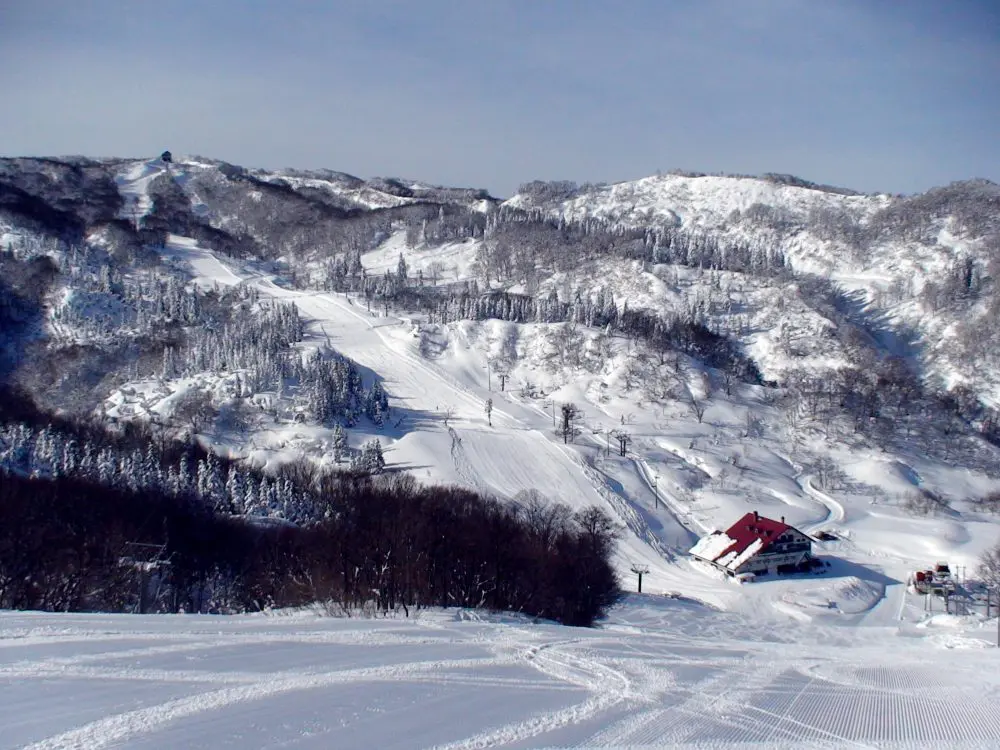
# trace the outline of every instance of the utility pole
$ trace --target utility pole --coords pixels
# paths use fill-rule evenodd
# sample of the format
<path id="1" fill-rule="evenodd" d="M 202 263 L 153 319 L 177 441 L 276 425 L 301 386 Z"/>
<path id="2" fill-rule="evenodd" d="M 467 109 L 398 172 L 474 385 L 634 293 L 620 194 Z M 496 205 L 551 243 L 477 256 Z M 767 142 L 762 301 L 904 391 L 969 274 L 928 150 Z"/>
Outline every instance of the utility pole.
<path id="1" fill-rule="evenodd" d="M 149 607 L 149 586 L 153 574 L 156 573 L 159 579 L 162 569 L 170 566 L 170 560 L 166 553 L 167 543 L 157 544 L 134 542 L 127 542 L 124 547 L 128 552 L 120 562 L 131 567 L 137 572 L 138 583 L 137 599 L 134 611 L 140 614 L 145 614 Z M 159 580 L 156 588 L 159 589 Z"/>
<path id="2" fill-rule="evenodd" d="M 642 579 L 643 575 L 649 572 L 649 567 L 646 565 L 642 565 L 635 563 L 630 568 L 631 572 L 636 573 L 638 577 L 638 583 L 637 592 L 642 594 Z"/>
<path id="3" fill-rule="evenodd" d="M 659 509 L 658 490 L 658 471 L 654 475 L 654 499 L 655 509 Z"/>
<path id="4" fill-rule="evenodd" d="M 997 602 L 996 608 L 997 619 L 997 647 L 1000 648 L 1000 585 L 996 586 Z M 989 588 L 987 588 L 987 618 L 989 618 L 991 600 L 990 596 L 991 592 Z"/>

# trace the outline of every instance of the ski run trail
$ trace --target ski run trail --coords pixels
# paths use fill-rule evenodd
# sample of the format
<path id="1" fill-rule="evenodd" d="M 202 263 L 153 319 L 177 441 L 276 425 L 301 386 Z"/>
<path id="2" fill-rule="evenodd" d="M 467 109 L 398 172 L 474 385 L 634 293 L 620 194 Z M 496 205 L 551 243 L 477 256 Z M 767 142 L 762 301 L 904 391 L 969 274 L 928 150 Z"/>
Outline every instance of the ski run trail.
<path id="1" fill-rule="evenodd" d="M 770 631 L 689 601 L 635 593 L 598 628 L 578 629 L 463 611 L 425 610 L 408 619 L 341 619 L 300 612 L 277 616 L 155 616 L 0 613 L 0 747 L 38 750 L 120 748 L 448 748 L 454 750 L 495 747 L 886 748 L 995 748 L 1000 735 L 999 674 L 983 662 L 993 651 L 935 648 L 914 638 L 887 637 L 881 628 L 851 629 L 851 636 L 797 626 Z"/>
<path id="2" fill-rule="evenodd" d="M 385 316 L 346 295 L 288 289 L 271 275 L 224 261 L 187 238 L 172 236 L 163 256 L 186 269 L 201 286 L 251 284 L 266 298 L 295 303 L 308 327 L 304 347 L 327 344 L 359 364 L 367 378 L 382 377 L 393 410 L 386 461 L 423 481 L 457 483 L 507 498 L 531 488 L 576 509 L 598 504 L 623 527 L 616 563 L 626 588 L 634 589 L 633 565 L 646 565 L 645 594 L 629 594 L 595 629 L 570 628 L 511 615 L 432 609 L 389 618 L 332 618 L 319 609 L 244 616 L 101 615 L 0 612 L 0 749 L 122 748 L 405 748 L 668 747 L 714 750 L 797 748 L 1000 748 L 1000 649 L 995 648 L 997 619 L 923 612 L 923 600 L 906 590 L 905 575 L 917 557 L 947 550 L 881 531 L 879 510 L 848 503 L 777 451 L 744 452 L 746 471 L 771 471 L 768 496 L 753 498 L 774 516 L 785 514 L 806 533 L 831 532 L 837 539 L 818 547 L 832 564 L 825 574 L 736 586 L 701 568 L 684 555 L 695 538 L 753 508 L 722 493 L 695 504 L 686 490 L 695 483 L 726 481 L 719 463 L 698 447 L 703 438 L 640 428 L 628 457 L 614 456 L 606 435 L 586 430 L 569 446 L 553 434 L 553 405 L 497 388 L 473 352 L 445 363 L 421 355 L 418 325 L 404 316 Z M 138 168 L 126 177 L 140 213 L 151 169 Z M 483 407 L 493 399 L 491 425 Z"/>
<path id="3" fill-rule="evenodd" d="M 668 548 L 672 540 L 686 542 L 690 537 L 671 516 L 660 519 L 668 528 L 652 531 L 640 512 L 611 490 L 599 470 L 551 436 L 550 417 L 509 392 L 497 392 L 464 383 L 417 354 L 413 325 L 405 319 L 382 316 L 343 294 L 286 289 L 267 276 L 244 276 L 193 241 L 173 236 L 169 252 L 185 261 L 203 285 L 253 283 L 265 298 L 294 302 L 307 325 L 307 342 L 326 343 L 374 375 L 382 378 L 394 412 L 393 422 L 402 420 L 407 428 L 386 459 L 416 474 L 437 481 L 458 483 L 509 498 L 521 491 L 535 489 L 576 509 L 594 505 L 603 507 L 632 532 L 621 542 L 619 567 L 626 572 L 632 563 L 646 564 L 664 581 L 675 575 Z M 493 398 L 492 427 L 488 423 L 484 406 L 488 398 Z M 452 457 L 442 467 L 442 456 Z"/>

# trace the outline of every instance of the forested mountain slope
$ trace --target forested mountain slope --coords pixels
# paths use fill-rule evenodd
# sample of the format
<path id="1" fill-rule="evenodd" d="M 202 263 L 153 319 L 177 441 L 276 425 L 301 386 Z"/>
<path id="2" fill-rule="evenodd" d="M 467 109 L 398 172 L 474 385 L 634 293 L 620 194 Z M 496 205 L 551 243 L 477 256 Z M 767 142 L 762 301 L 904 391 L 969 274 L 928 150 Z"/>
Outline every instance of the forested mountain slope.
<path id="1" fill-rule="evenodd" d="M 758 274 L 775 252 L 795 277 L 816 276 L 822 283 L 802 295 L 840 328 L 839 315 L 853 325 L 835 335 L 855 336 L 855 327 L 872 339 L 880 356 L 902 356 L 927 384 L 952 391 L 959 400 L 977 396 L 992 404 L 997 402 L 997 335 L 993 322 L 1000 310 L 995 279 L 1000 268 L 1000 186 L 982 179 L 960 182 L 912 196 L 869 195 L 813 184 L 785 175 L 766 175 L 762 178 L 718 176 L 681 173 L 609 185 L 579 187 L 569 183 L 529 183 L 503 205 L 566 222 L 586 223 L 594 220 L 617 227 L 646 230 L 643 255 L 650 263 L 664 262 Z M 688 249 L 689 242 L 718 244 L 714 252 Z"/>
<path id="2" fill-rule="evenodd" d="M 0 159 L 0 311 L 4 382 L 45 414 L 111 431 L 111 444 L 31 423 L 9 410 L 0 444 L 4 469 L 22 477 L 111 483 L 130 478 L 120 492 L 155 492 L 210 507 L 212 513 L 303 527 L 330 521 L 328 491 L 344 476 L 410 475 L 420 486 L 458 485 L 540 528 L 555 523 L 572 547 L 586 532 L 588 508 L 601 507 L 622 534 L 612 560 L 620 577 L 644 564 L 661 590 L 679 590 L 720 607 L 736 606 L 731 588 L 692 574 L 682 557 L 694 538 L 755 506 L 807 529 L 835 531 L 837 552 L 861 565 L 888 554 L 895 574 L 939 555 L 972 563 L 995 538 L 997 441 L 994 319 L 998 187 L 986 182 L 961 183 L 912 197 L 867 196 L 774 175 L 761 178 L 669 175 L 604 187 L 532 182 L 504 203 L 479 190 L 452 189 L 395 179 L 364 180 L 334 172 L 248 169 L 203 158 L 135 159 Z M 386 582 L 350 580 L 340 586 L 357 602 Z M 462 582 L 463 602 L 494 589 L 475 576 Z M 507 511 L 483 515 L 501 528 Z"/>

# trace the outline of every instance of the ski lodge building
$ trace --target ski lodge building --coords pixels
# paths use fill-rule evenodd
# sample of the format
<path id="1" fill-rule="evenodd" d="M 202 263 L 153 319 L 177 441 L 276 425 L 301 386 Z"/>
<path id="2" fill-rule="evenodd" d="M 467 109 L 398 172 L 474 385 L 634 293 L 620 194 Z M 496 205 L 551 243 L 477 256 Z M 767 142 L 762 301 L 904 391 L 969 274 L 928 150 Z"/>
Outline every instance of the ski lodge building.
<path id="1" fill-rule="evenodd" d="M 779 521 L 763 517 L 755 511 L 745 515 L 725 532 L 715 531 L 699 540 L 689 553 L 694 558 L 711 565 L 733 577 L 749 573 L 776 572 L 779 566 L 786 570 L 785 566 L 798 566 L 811 560 L 811 537 L 784 523 L 784 517 Z"/>

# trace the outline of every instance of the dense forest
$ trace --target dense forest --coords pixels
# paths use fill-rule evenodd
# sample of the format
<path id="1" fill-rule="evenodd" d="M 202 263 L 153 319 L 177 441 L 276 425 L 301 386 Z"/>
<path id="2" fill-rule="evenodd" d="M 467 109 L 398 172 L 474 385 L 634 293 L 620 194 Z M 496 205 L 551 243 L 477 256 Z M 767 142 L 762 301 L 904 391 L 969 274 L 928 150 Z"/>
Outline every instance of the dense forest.
<path id="1" fill-rule="evenodd" d="M 0 396 L 0 607 L 62 611 L 243 612 L 320 602 L 336 611 L 378 614 L 438 606 L 478 607 L 519 612 L 575 625 L 589 625 L 618 598 L 618 583 L 610 561 L 618 528 L 596 507 L 573 514 L 563 506 L 531 498 L 522 503 L 505 503 L 459 487 L 420 486 L 404 473 L 379 476 L 359 465 L 350 470 L 319 472 L 309 463 L 288 464 L 274 478 L 215 457 L 193 445 L 154 439 L 141 425 L 117 432 L 38 411 L 24 393 L 6 390 Z"/>

